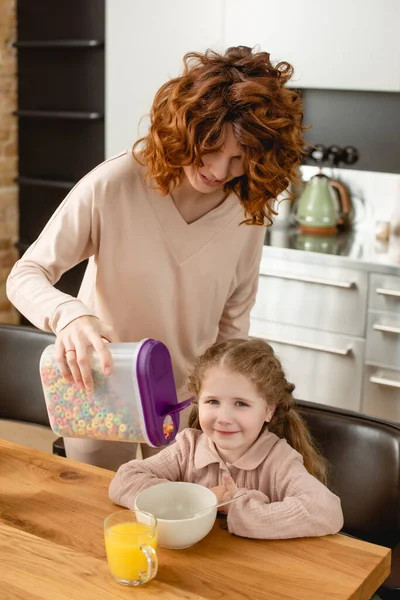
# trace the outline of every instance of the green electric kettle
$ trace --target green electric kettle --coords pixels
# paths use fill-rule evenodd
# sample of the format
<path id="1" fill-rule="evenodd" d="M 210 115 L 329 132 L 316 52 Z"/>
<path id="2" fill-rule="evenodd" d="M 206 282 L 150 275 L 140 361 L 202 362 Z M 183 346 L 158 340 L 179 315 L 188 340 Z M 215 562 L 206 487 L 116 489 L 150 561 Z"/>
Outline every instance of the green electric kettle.
<path id="1" fill-rule="evenodd" d="M 350 205 L 350 198 L 344 185 L 338 181 L 330 179 L 322 173 L 317 173 L 307 184 L 305 189 L 299 199 L 297 205 L 296 216 L 299 228 L 304 233 L 328 236 L 336 234 L 338 225 L 345 225 L 349 224 L 351 206 Z"/>

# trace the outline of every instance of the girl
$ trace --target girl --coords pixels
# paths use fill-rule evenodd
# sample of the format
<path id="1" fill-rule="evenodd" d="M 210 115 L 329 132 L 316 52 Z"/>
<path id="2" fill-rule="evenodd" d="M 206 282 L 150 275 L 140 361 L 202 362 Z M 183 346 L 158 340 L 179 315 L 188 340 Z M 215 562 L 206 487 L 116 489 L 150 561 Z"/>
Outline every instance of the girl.
<path id="1" fill-rule="evenodd" d="M 57 362 L 64 377 L 73 377 L 78 386 L 90 392 L 93 385 L 89 356 L 93 348 L 99 353 L 105 375 L 110 373 L 113 363 L 105 340 L 131 342 L 150 337 L 164 342 L 171 354 L 179 401 L 187 398 L 187 376 L 196 357 L 215 341 L 248 335 L 249 314 L 255 300 L 265 228 L 272 218 L 274 200 L 294 178 L 303 153 L 302 103 L 298 92 L 285 87 L 292 74 L 291 65 L 283 62 L 274 66 L 266 52 L 253 53 L 249 47 L 230 48 L 224 55 L 210 51 L 185 56 L 183 75 L 165 83 L 154 98 L 149 134 L 131 149 L 105 161 L 82 179 L 59 207 L 37 240 L 14 266 L 7 283 L 8 296 L 22 314 L 38 327 L 56 333 Z M 135 445 L 84 439 L 65 439 L 67 457 L 114 469 L 136 455 Z M 87 257 L 89 262 L 77 299 L 53 287 L 63 273 Z"/>
<path id="2" fill-rule="evenodd" d="M 120 467 L 110 486 L 110 498 L 117 504 L 133 509 L 135 496 L 144 488 L 166 481 L 185 481 L 205 485 L 216 494 L 218 501 L 228 500 L 237 493 L 248 492 L 244 496 L 226 507 L 228 530 L 237 535 L 255 538 L 288 538 L 323 535 L 337 533 L 343 525 L 343 517 L 339 498 L 326 488 L 326 466 L 324 460 L 313 445 L 310 434 L 296 409 L 292 394 L 294 386 L 287 382 L 280 363 L 270 346 L 263 340 L 233 339 L 213 344 L 198 360 L 189 379 L 189 387 L 195 398 L 190 420 L 190 427 L 177 435 L 176 442 L 153 457 L 142 461 L 134 460 Z"/>

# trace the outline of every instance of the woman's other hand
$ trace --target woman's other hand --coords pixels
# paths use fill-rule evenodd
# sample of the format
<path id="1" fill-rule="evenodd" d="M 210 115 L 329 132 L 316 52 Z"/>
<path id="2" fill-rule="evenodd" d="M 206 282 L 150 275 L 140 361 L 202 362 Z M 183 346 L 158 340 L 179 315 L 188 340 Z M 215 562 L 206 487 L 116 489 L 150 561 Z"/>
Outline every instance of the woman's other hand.
<path id="1" fill-rule="evenodd" d="M 72 321 L 58 333 L 56 340 L 56 360 L 62 376 L 71 381 L 71 375 L 73 380 L 80 388 L 84 388 L 89 395 L 93 390 L 93 381 L 91 367 L 90 353 L 92 349 L 98 353 L 104 375 L 110 375 L 113 367 L 112 358 L 106 342 L 116 342 L 117 338 L 112 328 L 94 316 L 82 316 Z"/>

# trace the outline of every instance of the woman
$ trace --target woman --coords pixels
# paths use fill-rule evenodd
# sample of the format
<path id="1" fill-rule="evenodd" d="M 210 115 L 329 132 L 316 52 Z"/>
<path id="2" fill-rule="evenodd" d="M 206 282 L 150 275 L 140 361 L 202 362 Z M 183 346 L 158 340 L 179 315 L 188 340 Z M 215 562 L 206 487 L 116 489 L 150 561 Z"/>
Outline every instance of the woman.
<path id="1" fill-rule="evenodd" d="M 112 371 L 112 362 L 106 341 L 136 341 L 150 336 L 165 343 L 171 354 L 179 400 L 187 397 L 186 380 L 195 358 L 216 340 L 247 336 L 249 326 L 249 314 L 256 297 L 259 265 L 265 231 L 263 225 L 272 221 L 272 202 L 293 180 L 303 152 L 302 103 L 298 93 L 285 87 L 292 74 L 292 67 L 284 62 L 273 67 L 267 53 L 254 53 L 247 47 L 229 48 L 224 55 L 211 51 L 185 55 L 183 74 L 165 84 L 154 97 L 149 134 L 127 151 L 102 163 L 79 182 L 56 211 L 37 240 L 14 266 L 7 283 L 8 296 L 22 314 L 38 327 L 56 333 L 57 359 L 64 377 L 71 376 L 90 392 L 93 384 L 90 371 L 89 350 L 93 348 L 99 353 L 105 375 Z M 65 439 L 68 457 L 114 469 L 134 455 L 135 446 L 89 440 Z M 88 257 L 89 261 L 77 299 L 61 292 L 53 287 L 64 272 Z"/>

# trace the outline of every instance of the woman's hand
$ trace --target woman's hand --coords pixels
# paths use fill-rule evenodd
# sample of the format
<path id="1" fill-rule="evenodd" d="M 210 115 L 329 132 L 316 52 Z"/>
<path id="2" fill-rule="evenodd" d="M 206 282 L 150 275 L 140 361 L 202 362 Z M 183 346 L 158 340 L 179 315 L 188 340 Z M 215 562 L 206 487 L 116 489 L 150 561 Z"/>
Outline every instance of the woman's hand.
<path id="1" fill-rule="evenodd" d="M 217 503 L 227 501 L 232 499 L 236 493 L 238 489 L 234 481 L 228 472 L 224 471 L 223 476 L 223 484 L 212 488 L 211 489 L 217 497 Z M 225 507 L 223 506 L 218 509 L 218 512 L 225 514 L 228 514 L 230 504 Z"/>
<path id="2" fill-rule="evenodd" d="M 98 353 L 104 375 L 110 375 L 113 367 L 112 358 L 106 342 L 116 342 L 117 338 L 112 328 L 93 316 L 82 316 L 72 321 L 58 333 L 56 340 L 56 360 L 62 376 L 71 381 L 71 377 L 80 388 L 85 388 L 89 395 L 93 390 L 93 380 L 91 370 L 90 350 L 94 350 Z"/>

